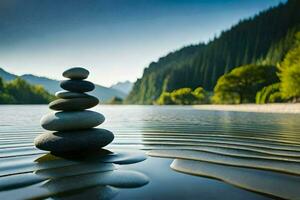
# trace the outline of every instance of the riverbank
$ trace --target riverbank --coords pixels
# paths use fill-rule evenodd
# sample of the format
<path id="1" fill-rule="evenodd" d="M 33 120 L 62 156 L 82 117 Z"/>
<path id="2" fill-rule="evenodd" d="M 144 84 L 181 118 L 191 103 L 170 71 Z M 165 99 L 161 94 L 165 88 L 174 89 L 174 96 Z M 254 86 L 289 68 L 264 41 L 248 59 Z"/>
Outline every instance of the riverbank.
<path id="1" fill-rule="evenodd" d="M 290 104 L 285 103 L 282 103 L 278 104 L 252 104 L 232 105 L 198 105 L 192 106 L 196 109 L 203 110 L 208 110 L 227 111 L 248 112 L 252 112 L 271 113 L 288 113 L 299 114 L 300 112 L 300 103 Z"/>

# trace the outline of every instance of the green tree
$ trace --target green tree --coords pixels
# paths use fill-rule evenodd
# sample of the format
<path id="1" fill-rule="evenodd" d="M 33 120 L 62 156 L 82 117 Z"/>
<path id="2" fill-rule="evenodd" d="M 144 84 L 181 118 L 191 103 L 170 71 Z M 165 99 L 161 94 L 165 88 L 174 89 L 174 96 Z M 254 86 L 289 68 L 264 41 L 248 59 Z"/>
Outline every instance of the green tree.
<path id="1" fill-rule="evenodd" d="M 172 100 L 171 95 L 169 92 L 163 92 L 159 97 L 155 103 L 159 105 L 173 105 L 176 103 Z"/>
<path id="2" fill-rule="evenodd" d="M 191 88 L 180 88 L 182 89 L 175 90 L 171 93 L 171 97 L 175 104 L 182 105 L 190 105 L 194 103 L 197 100 L 195 96 L 193 95 L 192 90 Z"/>
<path id="3" fill-rule="evenodd" d="M 0 76 L 0 92 L 4 92 L 4 84 L 2 78 Z"/>
<path id="4" fill-rule="evenodd" d="M 7 95 L 11 96 L 11 100 L 13 99 L 15 100 L 8 103 L 27 104 L 46 104 L 50 102 L 50 101 L 54 99 L 54 96 L 48 93 L 42 86 L 36 85 L 31 85 L 26 82 L 26 81 L 20 78 L 16 78 L 16 79 L 7 83 L 5 83 L 5 90 L 7 94 Z M 6 96 L 6 99 L 8 99 L 8 96 Z"/>
<path id="5" fill-rule="evenodd" d="M 258 93 L 257 91 L 256 98 L 256 103 L 259 104 L 271 103 L 282 102 L 283 100 L 281 96 L 280 89 L 280 83 L 276 83 L 262 88 Z"/>
<path id="6" fill-rule="evenodd" d="M 283 98 L 288 99 L 295 99 L 295 100 L 299 99 L 300 95 L 300 32 L 298 33 L 297 33 L 294 47 L 287 53 L 285 58 L 284 60 L 278 67 L 280 71 L 279 76 L 281 81 L 281 85 L 280 90 L 283 97 Z"/>
<path id="7" fill-rule="evenodd" d="M 13 97 L 6 93 L 5 85 L 1 77 L 0 78 L 0 104 L 4 104 L 13 103 L 15 102 L 15 99 Z"/>
<path id="8" fill-rule="evenodd" d="M 278 82 L 278 78 L 276 74 L 276 67 L 268 65 L 256 65 L 252 64 L 250 65 L 242 66 L 234 69 L 230 72 L 220 77 L 214 89 L 214 93 L 213 100 L 214 103 L 250 103 L 255 102 L 256 93 L 262 88 L 273 83 Z"/>
<path id="9" fill-rule="evenodd" d="M 207 102 L 206 95 L 207 97 L 206 91 L 201 87 L 199 87 L 195 89 L 192 93 L 196 98 L 196 102 L 194 103 L 203 104 L 201 103 L 205 103 Z"/>
<path id="10" fill-rule="evenodd" d="M 163 92 L 160 96 L 155 103 L 161 105 L 175 105 L 173 104 L 180 105 L 186 105 L 201 104 L 206 103 L 206 94 L 205 90 L 201 87 L 199 87 L 194 90 L 194 91 L 190 88 L 183 88 L 176 90 L 172 91 L 171 93 L 167 92 Z"/>
<path id="11" fill-rule="evenodd" d="M 240 103 L 241 100 L 243 95 L 240 95 L 241 90 L 237 83 L 239 81 L 237 76 L 229 74 L 226 74 L 220 77 L 214 90 L 214 94 L 212 98 L 213 103 L 221 104 L 224 103 L 228 104 L 233 104 Z"/>
<path id="12" fill-rule="evenodd" d="M 13 97 L 6 93 L 2 93 L 1 91 L 0 96 L 0 104 L 12 104 L 16 103 L 16 101 Z"/>

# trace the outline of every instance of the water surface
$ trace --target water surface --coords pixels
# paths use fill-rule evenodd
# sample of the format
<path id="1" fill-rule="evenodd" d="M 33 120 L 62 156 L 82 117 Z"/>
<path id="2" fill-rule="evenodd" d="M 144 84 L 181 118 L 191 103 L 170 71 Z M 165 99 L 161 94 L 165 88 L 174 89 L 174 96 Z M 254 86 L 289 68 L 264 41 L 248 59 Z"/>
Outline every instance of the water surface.
<path id="1" fill-rule="evenodd" d="M 300 195 L 297 190 L 300 186 L 300 115 L 294 114 L 276 114 L 210 111 L 202 111 L 186 106 L 97 106 L 94 110 L 103 113 L 107 120 L 99 127 L 111 130 L 115 135 L 115 140 L 106 148 L 113 153 L 103 159 L 92 157 L 86 160 L 62 159 L 45 156 L 46 152 L 38 150 L 33 146 L 33 138 L 44 131 L 39 125 L 40 118 L 49 111 L 46 105 L 19 105 L 17 106 L 0 106 L 0 198 L 19 199 L 12 195 L 18 193 L 30 198 L 63 198 L 78 199 L 87 197 L 93 199 L 157 199 L 176 198 L 197 199 L 201 197 L 205 199 L 267 199 L 272 198 L 297 199 Z M 83 179 L 81 184 L 72 185 L 68 188 L 60 186 Z M 146 160 L 145 154 L 151 155 Z"/>

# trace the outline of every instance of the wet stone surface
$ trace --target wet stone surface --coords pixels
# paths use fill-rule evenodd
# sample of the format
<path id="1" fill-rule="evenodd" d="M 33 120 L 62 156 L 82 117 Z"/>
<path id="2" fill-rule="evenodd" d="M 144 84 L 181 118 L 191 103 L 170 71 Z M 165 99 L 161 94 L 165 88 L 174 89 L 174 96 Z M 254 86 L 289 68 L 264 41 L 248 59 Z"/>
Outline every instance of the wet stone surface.
<path id="1" fill-rule="evenodd" d="M 91 108 L 95 106 L 99 103 L 99 100 L 96 98 L 92 96 L 87 96 L 85 97 L 81 97 L 70 99 L 58 99 L 50 103 L 49 106 L 50 109 L 55 110 L 62 111 L 60 110 L 69 111 L 83 110 Z"/>
<path id="2" fill-rule="evenodd" d="M 66 91 L 59 91 L 55 93 L 55 96 L 62 99 L 68 99 L 79 98 L 83 98 L 91 96 L 85 93 L 72 92 Z"/>
<path id="3" fill-rule="evenodd" d="M 53 112 L 46 115 L 41 119 L 41 125 L 44 129 L 52 131 L 65 131 L 76 130 L 89 129 L 97 126 L 103 123 L 105 119 L 105 117 L 101 114 L 96 112 L 90 111 L 71 111 L 69 112 Z"/>
<path id="4" fill-rule="evenodd" d="M 93 128 L 95 129 L 90 129 L 75 131 L 52 132 L 48 132 L 40 135 L 34 141 L 37 148 L 48 151 L 53 152 L 69 152 L 73 154 L 77 154 L 77 152 L 84 151 L 90 151 L 99 149 L 107 145 L 113 141 L 114 135 L 109 131 L 105 129 L 100 129 Z"/>
<path id="5" fill-rule="evenodd" d="M 94 84 L 88 81 L 78 80 L 65 80 L 60 83 L 61 88 L 62 88 L 68 91 L 75 92 L 83 93 L 84 92 L 89 92 L 93 90 L 94 90 L 95 87 Z"/>
<path id="6" fill-rule="evenodd" d="M 63 72 L 63 76 L 67 78 L 75 80 L 79 80 L 86 79 L 89 75 L 89 71 L 87 69 L 80 67 L 76 67 L 69 69 Z"/>

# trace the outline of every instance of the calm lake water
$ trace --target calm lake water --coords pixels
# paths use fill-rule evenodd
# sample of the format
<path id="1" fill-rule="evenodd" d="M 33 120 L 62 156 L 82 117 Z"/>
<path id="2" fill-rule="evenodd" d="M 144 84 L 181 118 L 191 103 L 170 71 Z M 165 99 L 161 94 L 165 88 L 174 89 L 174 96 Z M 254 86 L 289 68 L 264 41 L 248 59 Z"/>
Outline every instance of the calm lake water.
<path id="1" fill-rule="evenodd" d="M 94 110 L 101 113 L 106 117 L 106 121 L 99 127 L 111 130 L 116 135 L 113 143 L 106 148 L 111 152 L 102 158 L 98 156 L 80 160 L 56 157 L 36 149 L 33 145 L 33 138 L 45 131 L 39 126 L 39 121 L 42 116 L 50 111 L 46 105 L 20 105 L 16 106 L 0 106 L 0 199 L 28 199 L 32 198 L 67 199 L 183 199 L 268 199 L 276 198 L 291 199 L 300 199 L 300 114 L 276 114 L 206 111 L 197 110 L 188 106 L 97 106 Z"/>

